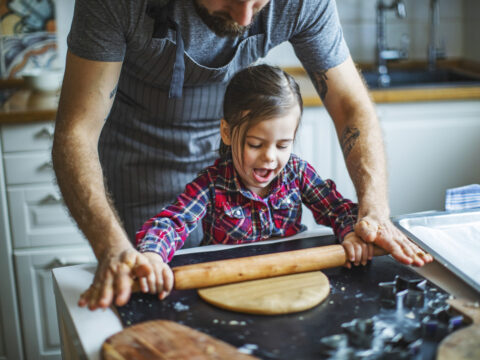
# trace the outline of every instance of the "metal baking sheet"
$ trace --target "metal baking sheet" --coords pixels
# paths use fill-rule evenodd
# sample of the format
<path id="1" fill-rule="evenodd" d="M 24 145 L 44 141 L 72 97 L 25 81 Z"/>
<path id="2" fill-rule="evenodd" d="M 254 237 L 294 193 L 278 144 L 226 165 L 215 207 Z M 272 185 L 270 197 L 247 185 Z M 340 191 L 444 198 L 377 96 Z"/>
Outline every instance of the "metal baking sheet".
<path id="1" fill-rule="evenodd" d="M 393 220 L 396 226 L 420 246 L 432 254 L 438 262 L 453 272 L 480 293 L 480 209 L 478 210 L 467 210 L 451 212 L 433 212 L 419 213 L 396 217 Z"/>

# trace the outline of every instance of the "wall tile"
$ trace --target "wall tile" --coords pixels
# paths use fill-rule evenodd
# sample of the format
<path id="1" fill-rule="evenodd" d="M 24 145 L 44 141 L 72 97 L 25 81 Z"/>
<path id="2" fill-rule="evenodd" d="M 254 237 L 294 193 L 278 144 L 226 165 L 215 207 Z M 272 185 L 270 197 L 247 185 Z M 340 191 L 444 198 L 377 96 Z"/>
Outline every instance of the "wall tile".
<path id="1" fill-rule="evenodd" d="M 463 12 L 464 8 L 462 0 L 439 0 L 440 21 L 449 19 L 451 20 L 455 19 L 456 20 L 461 20 L 464 16 Z"/>
<path id="2" fill-rule="evenodd" d="M 342 23 L 349 23 L 354 22 L 354 23 L 375 21 L 375 16 L 376 0 L 365 0 L 361 1 L 355 0 L 337 0 L 337 7 L 339 15 L 341 19 Z"/>
<path id="3" fill-rule="evenodd" d="M 464 13 L 466 18 L 464 24 L 464 42 L 463 42 L 465 57 L 469 60 L 475 61 L 480 63 L 480 1 L 476 0 L 466 0 L 464 7 Z"/>
<path id="4" fill-rule="evenodd" d="M 357 62 L 375 62 L 375 56 L 376 38 L 375 36 L 376 28 L 374 24 L 370 23 L 363 23 L 361 24 L 347 24 L 343 25 L 344 35 L 346 41 L 348 45 L 353 59 Z"/>

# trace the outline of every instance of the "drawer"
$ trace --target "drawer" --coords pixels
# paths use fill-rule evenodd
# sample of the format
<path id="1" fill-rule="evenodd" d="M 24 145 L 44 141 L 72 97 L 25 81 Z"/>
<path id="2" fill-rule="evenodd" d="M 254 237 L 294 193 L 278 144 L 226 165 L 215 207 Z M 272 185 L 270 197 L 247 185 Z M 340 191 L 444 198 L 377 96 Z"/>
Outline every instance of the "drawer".
<path id="1" fill-rule="evenodd" d="M 57 187 L 51 185 L 49 186 L 8 188 L 9 212 L 13 243 L 15 249 L 21 248 L 42 246 L 76 244 L 85 244 L 86 242 L 82 234 L 69 214 Z"/>
<path id="2" fill-rule="evenodd" d="M 55 176 L 50 151 L 37 151 L 39 152 L 21 153 L 12 153 L 4 155 L 5 173 L 6 181 L 7 185 L 40 183 L 53 183 Z"/>
<path id="3" fill-rule="evenodd" d="M 54 130 L 54 121 L 45 122 L 32 124 L 12 125 L 3 125 L 1 131 L 3 147 L 3 152 L 35 151 L 33 150 L 46 150 L 51 148 L 53 140 Z"/>
<path id="4" fill-rule="evenodd" d="M 26 359 L 46 360 L 61 359 L 61 346 L 58 326 L 52 275 L 51 270 L 58 267 L 89 263 L 95 263 L 95 258 L 89 246 L 57 247 L 53 249 L 26 250 L 14 251 L 14 258 L 17 277 L 17 288 L 19 292 L 18 300 L 19 302 L 23 336 L 26 354 Z"/>

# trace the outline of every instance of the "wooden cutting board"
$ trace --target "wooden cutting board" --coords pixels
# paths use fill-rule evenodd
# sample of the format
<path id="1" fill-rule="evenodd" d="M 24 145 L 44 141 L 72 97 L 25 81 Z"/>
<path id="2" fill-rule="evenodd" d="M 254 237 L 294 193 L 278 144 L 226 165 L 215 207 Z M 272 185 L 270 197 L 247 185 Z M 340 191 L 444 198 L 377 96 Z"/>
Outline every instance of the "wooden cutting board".
<path id="1" fill-rule="evenodd" d="M 330 289 L 328 278 L 321 271 L 314 271 L 315 272 L 302 273 L 257 280 L 253 280 L 244 282 L 199 289 L 198 293 L 201 298 L 207 302 L 224 309 L 239 312 L 266 315 L 271 315 L 291 313 L 307 310 L 317 305 L 321 302 L 328 296 Z"/>
<path id="2" fill-rule="evenodd" d="M 449 360 L 453 359 L 458 360 L 467 360 L 480 359 L 480 310 L 479 303 L 473 303 L 468 301 L 456 299 L 448 300 L 449 304 L 463 315 L 471 320 L 472 324 L 465 328 L 455 331 L 444 339 L 439 346 L 437 353 L 437 360 Z"/>
<path id="3" fill-rule="evenodd" d="M 102 347 L 102 358 L 105 360 L 158 360 L 221 360 L 225 359 L 238 360 L 258 360 L 258 358 L 245 354 L 241 353 L 234 347 L 226 343 L 201 332 L 180 324 L 171 321 L 161 320 L 145 322 L 131 326 L 108 338 L 104 343 Z"/>

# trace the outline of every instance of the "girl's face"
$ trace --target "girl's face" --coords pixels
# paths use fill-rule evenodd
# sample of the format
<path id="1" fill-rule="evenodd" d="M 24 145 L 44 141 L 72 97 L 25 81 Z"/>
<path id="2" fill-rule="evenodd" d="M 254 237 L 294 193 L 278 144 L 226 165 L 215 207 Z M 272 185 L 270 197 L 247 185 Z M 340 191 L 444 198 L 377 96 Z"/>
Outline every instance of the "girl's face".
<path id="1" fill-rule="evenodd" d="M 247 131 L 245 139 L 245 145 L 242 150 L 240 140 L 237 135 L 231 138 L 229 128 L 225 120 L 222 120 L 221 133 L 223 142 L 232 147 L 233 162 L 236 170 L 243 183 L 247 188 L 261 197 L 267 196 L 269 192 L 269 185 L 274 178 L 279 174 L 289 160 L 292 148 L 296 130 L 300 115 L 300 109 L 296 105 L 287 115 L 282 117 L 261 121 L 253 126 Z"/>

